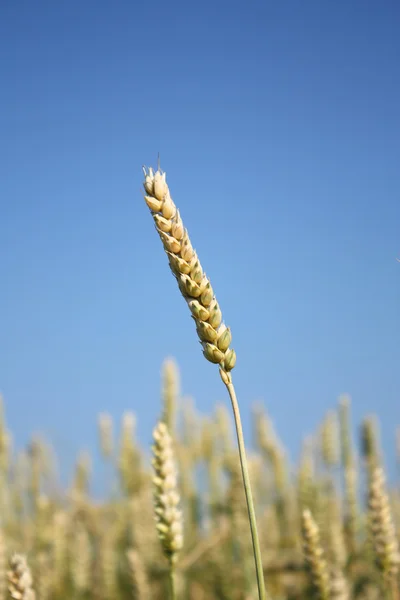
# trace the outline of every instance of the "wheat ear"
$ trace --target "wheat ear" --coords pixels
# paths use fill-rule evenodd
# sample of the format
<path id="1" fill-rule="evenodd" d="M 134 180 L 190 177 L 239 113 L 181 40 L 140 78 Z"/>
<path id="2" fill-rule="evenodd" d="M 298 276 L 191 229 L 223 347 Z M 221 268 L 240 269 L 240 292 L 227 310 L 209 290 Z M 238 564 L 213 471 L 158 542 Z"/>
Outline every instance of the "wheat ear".
<path id="1" fill-rule="evenodd" d="M 310 572 L 313 585 L 317 596 L 319 600 L 330 600 L 330 595 L 329 576 L 326 562 L 320 542 L 319 528 L 315 522 L 310 511 L 306 508 L 302 514 L 302 535 L 305 560 Z"/>
<path id="2" fill-rule="evenodd" d="M 179 508 L 180 498 L 178 491 L 176 466 L 174 458 L 173 443 L 165 423 L 160 421 L 154 430 L 153 460 L 152 462 L 155 474 L 153 479 L 154 487 L 154 508 L 158 534 L 165 555 L 169 562 L 169 579 L 171 600 L 175 599 L 175 565 L 178 554 L 183 545 L 183 529 L 182 514 Z"/>
<path id="3" fill-rule="evenodd" d="M 187 231 L 184 226 L 178 210 L 172 199 L 166 180 L 166 173 L 159 169 L 154 172 L 152 168 L 144 169 L 145 201 L 153 216 L 156 228 L 168 257 L 171 270 L 177 280 L 179 288 L 190 309 L 203 350 L 203 354 L 208 361 L 219 365 L 221 378 L 227 388 L 233 408 L 244 487 L 246 496 L 256 569 L 259 599 L 266 600 L 262 562 L 249 475 L 239 408 L 237 399 L 230 372 L 235 367 L 236 355 L 231 345 L 231 331 L 222 321 L 222 313 L 208 278 L 204 273 Z"/>
<path id="4" fill-rule="evenodd" d="M 222 323 L 222 314 L 209 280 L 203 270 L 195 250 L 193 248 L 187 231 L 184 226 L 178 210 L 171 197 L 166 180 L 166 173 L 158 170 L 154 173 L 151 167 L 148 172 L 144 169 L 145 177 L 144 187 L 147 193 L 145 200 L 152 213 L 157 230 L 169 259 L 170 268 L 177 280 L 180 290 L 190 309 L 195 322 L 198 335 L 203 348 L 203 353 L 207 360 L 220 365 L 225 371 L 229 371 L 234 367 L 236 360 L 235 351 L 230 347 L 231 341 L 230 329 Z"/>
<path id="5" fill-rule="evenodd" d="M 368 507 L 369 527 L 375 554 L 378 565 L 382 572 L 385 581 L 388 588 L 391 592 L 393 600 L 399 600 L 400 596 L 397 584 L 400 560 L 399 547 L 394 526 L 388 497 L 385 487 L 385 477 L 383 467 L 376 467 L 371 470 L 369 484 Z"/>
<path id="6" fill-rule="evenodd" d="M 35 600 L 35 593 L 32 586 L 33 584 L 31 572 L 28 566 L 25 556 L 21 554 L 14 554 L 10 560 L 10 569 L 8 573 L 9 588 L 10 596 L 16 600 Z"/>

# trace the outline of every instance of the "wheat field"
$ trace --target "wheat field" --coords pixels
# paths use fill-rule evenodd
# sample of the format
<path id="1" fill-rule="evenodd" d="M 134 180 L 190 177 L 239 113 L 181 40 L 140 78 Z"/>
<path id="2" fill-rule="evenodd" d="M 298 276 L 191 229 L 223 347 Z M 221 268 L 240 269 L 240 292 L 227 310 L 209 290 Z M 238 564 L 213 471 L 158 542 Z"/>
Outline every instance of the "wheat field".
<path id="1" fill-rule="evenodd" d="M 99 446 L 109 474 L 109 496 L 99 501 L 90 497 L 90 460 L 86 454 L 79 455 L 70 489 L 60 492 L 50 443 L 33 438 L 28 448 L 15 456 L 9 451 L 11 435 L 2 416 L 0 438 L 1 491 L 0 598 L 36 598 L 40 600 L 69 598 L 118 599 L 168 598 L 169 560 L 164 551 L 172 539 L 160 543 L 158 525 L 166 513 L 160 512 L 160 480 L 168 478 L 169 468 L 162 470 L 163 454 L 175 463 L 175 475 L 166 487 L 174 492 L 172 523 L 178 521 L 182 528 L 173 530 L 176 597 L 182 599 L 251 600 L 258 596 L 248 519 L 231 416 L 225 405 L 217 405 L 212 415 L 200 415 L 191 400 L 179 397 L 179 372 L 175 361 L 166 359 L 162 372 L 161 427 L 156 427 L 153 464 L 149 448 L 140 448 L 135 437 L 136 419 L 134 413 L 124 413 L 118 433 L 109 414 L 98 415 Z M 395 532 L 400 526 L 400 488 L 385 485 L 376 419 L 366 418 L 360 425 L 359 444 L 350 437 L 350 399 L 343 396 L 326 416 L 313 436 L 306 439 L 297 465 L 291 464 L 266 411 L 261 405 L 253 406 L 253 431 L 248 460 L 258 524 L 267 597 L 274 599 L 337 598 L 365 599 L 396 598 L 398 586 L 398 542 Z M 163 432 L 169 428 L 169 444 L 162 446 Z"/>

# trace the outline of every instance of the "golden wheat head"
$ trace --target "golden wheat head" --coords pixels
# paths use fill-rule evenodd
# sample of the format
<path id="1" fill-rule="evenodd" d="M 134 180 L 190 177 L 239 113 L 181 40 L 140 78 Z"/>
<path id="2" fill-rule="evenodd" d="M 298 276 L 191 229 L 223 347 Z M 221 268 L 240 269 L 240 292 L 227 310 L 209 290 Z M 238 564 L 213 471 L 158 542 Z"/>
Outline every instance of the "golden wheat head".
<path id="1" fill-rule="evenodd" d="M 145 180 L 144 185 L 146 193 L 145 200 L 153 216 L 156 228 L 168 257 L 171 270 L 177 280 L 181 292 L 188 305 L 196 324 L 197 333 L 203 348 L 203 353 L 206 359 L 215 364 L 219 364 L 223 371 L 228 372 L 232 370 L 235 365 L 236 357 L 235 351 L 230 347 L 231 341 L 231 330 L 223 324 L 221 310 L 215 296 L 209 280 L 202 268 L 196 252 L 193 248 L 187 231 L 184 226 L 178 210 L 173 201 L 166 180 L 166 173 L 158 170 L 154 172 L 152 168 L 144 170 Z"/>

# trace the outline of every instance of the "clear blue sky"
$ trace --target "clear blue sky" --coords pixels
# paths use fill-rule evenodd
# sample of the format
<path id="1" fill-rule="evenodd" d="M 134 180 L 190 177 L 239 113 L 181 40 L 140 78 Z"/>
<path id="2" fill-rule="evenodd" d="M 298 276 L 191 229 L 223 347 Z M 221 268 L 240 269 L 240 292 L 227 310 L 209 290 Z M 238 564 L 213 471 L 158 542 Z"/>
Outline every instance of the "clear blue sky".
<path id="1" fill-rule="evenodd" d="M 126 408 L 137 412 L 141 440 L 147 444 L 159 409 L 159 370 L 165 355 L 175 356 L 181 366 L 183 392 L 195 396 L 199 408 L 206 412 L 226 396 L 216 368 L 203 359 L 190 316 L 171 275 L 141 192 L 141 164 L 155 164 L 159 152 L 170 186 L 232 331 L 238 358 L 234 374 L 248 432 L 250 403 L 263 398 L 285 443 L 296 455 L 302 435 L 311 432 L 342 391 L 352 394 L 355 422 L 365 413 L 379 413 L 387 452 L 393 452 L 395 423 L 400 421 L 400 265 L 395 258 L 400 255 L 400 4 L 396 1 L 337 1 L 176 2 L 3 0 L 0 5 L 0 278 L 0 386 L 5 396 L 8 420 L 20 446 L 32 431 L 44 431 L 68 460 L 80 446 L 96 447 L 96 413 L 107 409 L 117 419 Z"/>

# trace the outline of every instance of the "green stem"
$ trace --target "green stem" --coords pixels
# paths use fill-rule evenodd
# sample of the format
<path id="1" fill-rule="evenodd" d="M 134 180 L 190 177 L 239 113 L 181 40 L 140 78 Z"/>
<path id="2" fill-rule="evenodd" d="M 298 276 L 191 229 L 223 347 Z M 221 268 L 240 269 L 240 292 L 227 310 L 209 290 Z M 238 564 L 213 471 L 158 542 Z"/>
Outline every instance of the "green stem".
<path id="1" fill-rule="evenodd" d="M 176 600 L 176 589 L 175 570 L 174 565 L 170 563 L 169 570 L 168 578 L 169 596 L 170 600 Z"/>
<path id="2" fill-rule="evenodd" d="M 225 382 L 222 372 L 221 375 L 226 386 L 231 400 L 234 416 L 240 460 L 249 518 L 252 540 L 256 571 L 259 600 L 266 600 L 266 596 L 262 562 L 257 528 L 255 512 L 248 469 L 243 433 L 239 408 L 235 391 L 230 374 Z"/>

